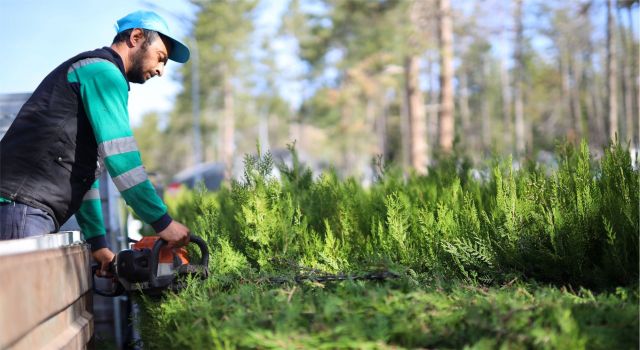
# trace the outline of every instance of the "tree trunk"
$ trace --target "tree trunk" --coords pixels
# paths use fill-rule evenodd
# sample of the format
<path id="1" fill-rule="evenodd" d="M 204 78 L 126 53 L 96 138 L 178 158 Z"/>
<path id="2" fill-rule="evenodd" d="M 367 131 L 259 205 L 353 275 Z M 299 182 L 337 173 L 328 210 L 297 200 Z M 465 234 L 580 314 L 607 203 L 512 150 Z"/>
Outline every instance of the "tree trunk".
<path id="1" fill-rule="evenodd" d="M 591 92 L 591 85 L 595 84 L 591 75 L 591 71 L 589 68 L 589 55 L 585 53 L 585 58 L 583 58 L 583 62 L 587 62 L 583 71 L 583 75 L 582 80 L 585 103 L 586 122 L 587 128 L 585 134 L 590 136 L 590 142 L 595 143 L 596 141 L 591 133 L 591 121 L 595 120 L 597 113 Z"/>
<path id="2" fill-rule="evenodd" d="M 483 62 L 483 96 L 484 96 L 481 100 L 481 112 L 482 146 L 482 150 L 487 153 L 491 152 L 491 141 L 492 137 L 491 130 L 491 120 L 489 98 L 488 99 L 489 93 L 490 67 L 491 68 L 488 62 Z"/>
<path id="3" fill-rule="evenodd" d="M 270 150 L 269 131 L 269 118 L 270 114 L 268 108 L 264 108 L 262 111 L 258 111 L 259 116 L 258 125 L 258 137 L 260 149 L 263 154 Z"/>
<path id="4" fill-rule="evenodd" d="M 416 56 L 411 55 L 405 58 L 405 87 L 409 127 L 410 145 L 410 151 L 409 155 L 412 168 L 416 170 L 418 174 L 425 174 L 427 169 L 426 164 L 426 127 L 424 103 L 421 91 L 420 90 L 418 81 L 419 71 L 419 63 Z"/>
<path id="5" fill-rule="evenodd" d="M 427 120 L 427 146 L 429 150 L 437 149 L 438 139 L 438 134 L 439 92 L 437 88 L 439 76 L 434 73 L 434 64 L 438 59 L 435 52 L 431 51 L 427 54 L 427 74 L 429 86 L 427 95 L 428 97 Z"/>
<path id="6" fill-rule="evenodd" d="M 634 129 L 633 114 L 633 80 L 630 67 L 632 64 L 629 59 L 629 52 L 626 51 L 632 47 L 633 43 L 627 41 L 627 36 L 624 28 L 622 24 L 622 16 L 620 7 L 617 7 L 618 26 L 620 35 L 620 39 L 622 51 L 620 54 L 622 67 L 621 92 L 623 99 L 623 103 L 622 107 L 625 118 L 625 138 L 621 141 L 631 142 L 633 145 L 633 133 Z"/>
<path id="7" fill-rule="evenodd" d="M 192 116 L 193 142 L 193 151 L 194 165 L 202 163 L 204 159 L 202 147 L 201 137 L 200 92 L 200 76 L 199 53 L 197 44 L 197 40 L 193 40 L 190 45 L 192 49 L 191 69 L 191 78 Z"/>
<path id="8" fill-rule="evenodd" d="M 580 101 L 580 91 L 582 72 L 582 65 L 579 58 L 572 55 L 569 58 L 569 75 L 571 78 L 571 83 L 569 92 L 571 100 L 571 115 L 573 118 L 573 130 L 575 130 L 576 135 L 576 139 L 580 139 L 583 135 L 582 124 L 582 107 Z"/>
<path id="9" fill-rule="evenodd" d="M 221 123 L 221 140 L 220 151 L 221 153 L 220 158 L 225 166 L 225 179 L 231 179 L 233 175 L 234 139 L 234 130 L 235 126 L 234 115 L 235 112 L 234 107 L 234 103 L 233 88 L 230 77 L 225 75 L 223 85 L 223 117 Z"/>
<path id="10" fill-rule="evenodd" d="M 571 86 L 570 92 L 572 113 L 575 133 L 577 138 L 581 138 L 583 135 L 583 121 L 581 104 L 580 97 L 581 79 L 583 72 L 583 68 L 582 63 L 578 57 L 571 57 L 569 63 L 570 61 L 570 73 L 573 79 L 572 80 L 573 84 Z"/>
<path id="11" fill-rule="evenodd" d="M 592 64 L 587 65 L 589 77 L 589 88 L 590 104 L 592 105 L 593 113 L 593 117 L 590 121 L 590 138 L 599 148 L 606 144 L 608 138 L 606 129 L 605 120 L 606 112 L 603 103 L 605 99 L 604 85 L 604 80 L 600 80 Z M 599 52 L 594 52 L 594 46 L 590 45 L 588 52 L 587 62 L 592 62 L 592 56 L 594 53 L 604 58 L 606 55 L 605 49 L 601 47 Z M 605 75 L 601 75 L 602 79 L 606 79 Z"/>
<path id="12" fill-rule="evenodd" d="M 440 76 L 440 99 L 439 122 L 439 142 L 440 148 L 443 152 L 448 153 L 452 151 L 454 138 L 454 102 L 453 79 L 454 74 L 453 61 L 453 34 L 450 4 L 449 0 L 439 0 L 439 26 L 438 24 L 441 69 Z"/>
<path id="13" fill-rule="evenodd" d="M 342 106 L 340 110 L 341 112 L 341 119 L 339 127 L 339 134 L 341 148 L 342 162 L 341 167 L 345 174 L 351 174 L 354 164 L 352 163 L 353 155 L 353 151 L 351 145 L 350 127 L 352 126 L 352 120 L 351 116 L 352 112 L 348 101 L 346 101 Z"/>
<path id="14" fill-rule="evenodd" d="M 560 68 L 562 79 L 562 86 L 564 105 L 563 111 L 567 111 L 570 116 L 570 122 L 567 134 L 567 138 L 570 142 L 574 142 L 580 138 L 582 134 L 581 111 L 579 98 L 580 92 L 579 93 L 580 83 L 579 75 L 580 68 L 570 50 L 561 53 L 560 62 Z"/>
<path id="15" fill-rule="evenodd" d="M 576 133 L 574 121 L 575 119 L 570 90 L 571 80 L 568 61 L 569 61 L 568 52 L 564 52 L 567 51 L 562 49 L 559 55 L 559 65 L 562 84 L 562 100 L 561 115 L 564 120 L 569 116 L 568 128 L 565 136 L 570 142 L 574 142 L 576 138 Z"/>
<path id="16" fill-rule="evenodd" d="M 401 103 L 401 118 L 400 122 L 401 144 L 402 167 L 405 172 L 411 168 L 411 145 L 410 136 L 411 134 L 409 109 L 410 109 L 409 93 L 407 91 L 407 84 L 405 79 L 404 95 L 398 96 L 403 99 L 403 103 Z M 407 68 L 405 63 L 405 75 L 407 74 L 406 72 Z"/>
<path id="17" fill-rule="evenodd" d="M 587 104 L 589 132 L 590 133 L 589 138 L 591 142 L 599 147 L 603 145 L 605 141 L 602 136 L 606 134 L 604 131 L 605 129 L 603 119 L 601 94 L 599 93 L 598 84 L 595 73 L 591 65 L 587 65 L 586 72 L 587 76 L 585 80 L 586 82 L 588 98 Z M 591 62 L 591 50 L 589 53 L 585 61 L 587 62 Z"/>
<path id="18" fill-rule="evenodd" d="M 635 116 L 634 121 L 637 124 L 636 135 L 635 143 L 636 147 L 640 148 L 640 112 L 639 114 L 640 106 L 640 77 L 638 74 L 639 56 L 638 47 L 635 43 L 632 35 L 630 48 L 632 57 L 634 58 L 631 63 L 631 75 L 632 77 L 629 81 L 632 87 L 632 91 L 633 99 L 635 99 L 635 103 L 632 103 L 632 110 Z M 632 7 L 628 5 L 627 10 L 628 23 L 632 33 L 633 33 L 634 23 L 634 19 Z"/>
<path id="19" fill-rule="evenodd" d="M 377 154 L 381 155 L 381 161 L 386 162 L 389 158 L 389 153 L 387 149 L 387 122 L 389 110 L 389 106 L 391 102 L 389 99 L 388 94 L 384 93 L 382 97 L 383 104 L 380 112 L 377 114 L 375 122 L 375 132 L 377 143 Z"/>
<path id="20" fill-rule="evenodd" d="M 615 0 L 607 0 L 607 28 L 606 32 L 607 40 L 607 111 L 609 126 L 609 139 L 614 140 L 618 132 L 617 79 L 616 47 L 615 38 L 615 27 L 612 9 Z"/>
<path id="21" fill-rule="evenodd" d="M 302 136 L 302 122 L 301 118 L 296 110 L 291 106 L 289 110 L 288 131 L 288 139 L 295 144 L 298 149 L 304 149 L 304 146 L 302 144 L 303 139 Z"/>
<path id="22" fill-rule="evenodd" d="M 515 131 L 516 153 L 519 157 L 524 154 L 526 145 L 525 134 L 525 127 L 523 105 L 523 69 L 524 71 L 523 42 L 524 39 L 523 34 L 522 7 L 522 0 L 515 0 L 515 13 L 514 17 L 516 25 L 515 61 L 516 65 L 514 75 L 514 101 L 515 123 Z"/>
<path id="23" fill-rule="evenodd" d="M 503 115 L 503 137 L 504 147 L 510 154 L 513 150 L 513 146 L 512 137 L 513 133 L 512 126 L 512 105 L 511 84 L 509 76 L 509 73 L 503 60 L 500 61 L 501 85 L 502 111 Z"/>
<path id="24" fill-rule="evenodd" d="M 460 129 L 461 140 L 460 141 L 464 148 L 470 147 L 473 143 L 471 139 L 473 133 L 470 133 L 470 126 L 469 128 L 470 121 L 469 94 L 467 72 L 462 72 L 459 77 L 460 81 L 459 99 L 461 122 L 461 131 Z"/>
<path id="25" fill-rule="evenodd" d="M 376 106 L 376 100 L 371 96 L 367 96 L 365 104 L 365 127 L 369 127 L 373 135 L 376 135 L 376 139 L 374 140 L 375 144 L 374 148 L 376 152 L 372 156 L 380 155 L 377 139 L 378 131 L 377 123 L 378 117 L 381 113 L 378 112 Z"/>
<path id="26" fill-rule="evenodd" d="M 633 84 L 633 78 L 630 71 L 629 63 L 625 53 L 623 60 L 623 71 L 622 88 L 622 92 L 624 99 L 623 109 L 625 114 L 625 133 L 626 137 L 625 141 L 630 142 L 633 144 L 634 140 L 634 124 L 633 97 L 633 93 L 632 89 L 631 84 Z"/>
<path id="27" fill-rule="evenodd" d="M 591 96 L 594 107 L 595 113 L 595 131 L 597 135 L 595 139 L 598 145 L 603 146 L 607 143 L 608 138 L 607 133 L 607 129 L 605 116 L 606 114 L 605 109 L 603 105 L 604 99 L 604 88 L 594 83 L 591 87 Z"/>

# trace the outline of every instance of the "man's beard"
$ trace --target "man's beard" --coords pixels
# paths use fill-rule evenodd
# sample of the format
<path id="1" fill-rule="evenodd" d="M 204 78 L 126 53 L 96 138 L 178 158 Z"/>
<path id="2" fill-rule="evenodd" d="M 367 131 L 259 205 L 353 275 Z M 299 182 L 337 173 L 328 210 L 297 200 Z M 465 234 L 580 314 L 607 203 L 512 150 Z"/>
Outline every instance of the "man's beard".
<path id="1" fill-rule="evenodd" d="M 143 67 L 143 59 L 146 52 L 148 48 L 144 48 L 136 53 L 131 59 L 131 68 L 127 74 L 127 78 L 129 82 L 143 84 L 146 80 L 144 76 L 145 74 Z"/>

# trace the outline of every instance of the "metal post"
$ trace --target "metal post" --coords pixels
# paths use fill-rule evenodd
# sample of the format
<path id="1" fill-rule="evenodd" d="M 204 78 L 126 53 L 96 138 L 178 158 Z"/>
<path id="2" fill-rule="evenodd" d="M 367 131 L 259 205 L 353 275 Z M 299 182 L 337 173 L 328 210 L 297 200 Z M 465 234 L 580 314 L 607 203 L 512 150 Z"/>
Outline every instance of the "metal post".
<path id="1" fill-rule="evenodd" d="M 127 242 L 126 237 L 122 234 L 119 208 L 120 202 L 120 194 L 107 172 L 105 171 L 101 179 L 102 188 L 101 199 L 107 203 L 103 203 L 103 213 L 105 213 L 105 224 L 110 246 L 115 253 L 126 248 Z M 122 325 L 121 305 L 126 302 L 126 296 L 119 296 L 112 299 L 113 313 L 113 319 L 114 335 L 116 343 L 119 348 L 123 343 L 123 330 L 126 325 Z"/>

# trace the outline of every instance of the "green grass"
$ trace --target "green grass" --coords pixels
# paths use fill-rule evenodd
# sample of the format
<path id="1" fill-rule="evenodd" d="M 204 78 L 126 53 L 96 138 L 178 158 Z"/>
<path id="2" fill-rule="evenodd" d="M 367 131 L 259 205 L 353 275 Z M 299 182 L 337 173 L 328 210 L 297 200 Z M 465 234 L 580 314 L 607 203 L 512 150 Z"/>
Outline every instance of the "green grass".
<path id="1" fill-rule="evenodd" d="M 533 162 L 513 171 L 510 160 L 496 161 L 484 170 L 490 175 L 481 181 L 471 177 L 470 164 L 455 157 L 441 160 L 426 176 L 404 176 L 390 169 L 372 187 L 364 188 L 353 179 L 341 179 L 331 171 L 316 179 L 296 160 L 291 168 L 280 165 L 282 180 L 268 176 L 274 165 L 269 155 L 246 159 L 245 179 L 217 193 L 187 192 L 169 202 L 171 214 L 209 242 L 211 278 L 203 283 L 195 281 L 181 294 L 167 296 L 162 302 L 144 301 L 145 312 L 139 323 L 147 348 L 478 348 L 507 348 L 598 349 L 638 348 L 638 293 L 639 171 L 632 168 L 628 151 L 616 144 L 606 148 L 604 158 L 595 161 L 584 142 L 578 149 L 568 144 L 558 148 L 559 168 L 551 170 Z M 392 272 L 400 277 L 382 282 L 356 281 L 321 283 L 312 279 L 319 272 L 359 275 L 368 272 Z M 312 277 L 301 284 L 292 282 L 300 273 Z"/>

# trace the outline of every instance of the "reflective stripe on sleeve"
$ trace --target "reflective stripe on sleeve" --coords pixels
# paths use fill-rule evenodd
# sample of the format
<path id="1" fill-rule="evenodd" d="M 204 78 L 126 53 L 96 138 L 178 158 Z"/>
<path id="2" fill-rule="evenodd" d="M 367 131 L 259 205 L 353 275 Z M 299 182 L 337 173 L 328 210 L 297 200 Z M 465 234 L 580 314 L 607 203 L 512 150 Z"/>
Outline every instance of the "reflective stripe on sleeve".
<path id="1" fill-rule="evenodd" d="M 106 158 L 106 157 L 129 152 L 138 151 L 137 143 L 133 137 L 129 135 L 129 137 L 118 138 L 100 143 L 98 147 L 98 151 L 101 158 Z"/>
<path id="2" fill-rule="evenodd" d="M 83 198 L 83 201 L 98 199 L 100 199 L 100 196 L 99 189 L 95 188 L 92 188 L 86 192 Z"/>
<path id="3" fill-rule="evenodd" d="M 67 72 L 67 75 L 77 69 L 90 64 L 103 61 L 108 62 L 110 62 L 108 60 L 101 58 L 87 58 L 76 62 L 71 65 Z"/>
<path id="4" fill-rule="evenodd" d="M 126 172 L 114 178 L 113 177 L 113 181 L 119 191 L 122 192 L 139 184 L 147 180 L 148 178 L 147 174 L 143 166 L 141 165 Z"/>

